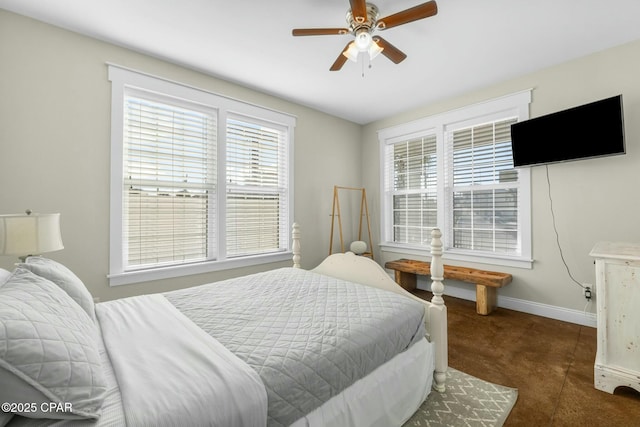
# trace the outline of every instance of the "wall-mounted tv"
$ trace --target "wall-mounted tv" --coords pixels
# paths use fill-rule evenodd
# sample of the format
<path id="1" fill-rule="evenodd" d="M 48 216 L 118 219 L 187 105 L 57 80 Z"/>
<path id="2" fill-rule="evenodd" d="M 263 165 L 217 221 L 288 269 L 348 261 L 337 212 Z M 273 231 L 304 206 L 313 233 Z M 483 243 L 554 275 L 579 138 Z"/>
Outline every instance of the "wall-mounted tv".
<path id="1" fill-rule="evenodd" d="M 511 130 L 512 148 L 514 167 L 528 166 L 620 154 L 625 154 L 625 145 L 622 95 L 612 97 L 513 124 Z"/>

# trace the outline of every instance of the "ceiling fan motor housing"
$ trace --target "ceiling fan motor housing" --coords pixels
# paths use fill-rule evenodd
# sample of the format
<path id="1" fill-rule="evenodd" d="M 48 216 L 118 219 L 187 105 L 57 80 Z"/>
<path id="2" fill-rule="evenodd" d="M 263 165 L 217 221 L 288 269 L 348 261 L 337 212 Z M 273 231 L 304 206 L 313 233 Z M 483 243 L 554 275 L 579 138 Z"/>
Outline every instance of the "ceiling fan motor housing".
<path id="1" fill-rule="evenodd" d="M 354 17 L 351 9 L 348 10 L 346 14 L 346 20 L 354 36 L 363 31 L 370 33 L 375 28 L 379 14 L 377 6 L 368 2 L 366 5 L 367 14 L 367 18 L 361 22 L 360 22 Z"/>

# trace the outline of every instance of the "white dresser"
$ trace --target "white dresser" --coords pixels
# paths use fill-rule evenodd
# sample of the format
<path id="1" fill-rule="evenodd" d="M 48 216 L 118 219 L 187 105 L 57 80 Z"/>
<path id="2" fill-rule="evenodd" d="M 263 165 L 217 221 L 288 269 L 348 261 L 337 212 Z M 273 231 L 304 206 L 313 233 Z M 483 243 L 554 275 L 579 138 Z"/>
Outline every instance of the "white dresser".
<path id="1" fill-rule="evenodd" d="M 595 245 L 590 254 L 595 259 L 596 277 L 597 327 L 597 351 L 594 369 L 594 381 L 596 389 L 612 393 L 619 386 L 628 386 L 640 392 L 640 244 L 616 242 L 602 242 Z"/>

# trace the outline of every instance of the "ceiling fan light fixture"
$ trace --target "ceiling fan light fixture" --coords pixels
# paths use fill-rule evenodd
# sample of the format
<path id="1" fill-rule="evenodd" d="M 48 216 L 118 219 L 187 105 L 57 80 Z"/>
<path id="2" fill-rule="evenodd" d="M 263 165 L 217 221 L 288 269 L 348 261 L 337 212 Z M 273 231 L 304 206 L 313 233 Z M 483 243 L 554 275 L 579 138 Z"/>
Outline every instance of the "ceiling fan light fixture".
<path id="1" fill-rule="evenodd" d="M 343 53 L 343 55 L 353 62 L 357 62 L 358 60 L 359 55 L 360 51 L 357 46 L 355 42 L 351 42 L 348 47 Z"/>
<path id="2" fill-rule="evenodd" d="M 372 60 L 380 54 L 384 49 L 385 48 L 380 47 L 376 42 L 372 42 L 368 50 L 368 52 L 370 60 Z"/>
<path id="3" fill-rule="evenodd" d="M 367 51 L 370 47 L 372 43 L 372 38 L 369 32 L 365 30 L 366 31 L 361 31 L 356 34 L 355 39 L 355 44 L 358 50 L 362 52 L 363 52 Z"/>

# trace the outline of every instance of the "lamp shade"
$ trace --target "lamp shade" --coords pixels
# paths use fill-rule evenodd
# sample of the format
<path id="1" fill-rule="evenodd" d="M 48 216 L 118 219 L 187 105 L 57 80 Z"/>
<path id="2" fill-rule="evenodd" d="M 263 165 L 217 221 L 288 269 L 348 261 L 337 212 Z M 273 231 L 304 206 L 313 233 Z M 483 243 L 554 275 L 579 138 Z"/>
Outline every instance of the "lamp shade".
<path id="1" fill-rule="evenodd" d="M 60 250 L 64 247 L 62 242 L 60 228 L 60 213 L 48 214 L 43 214 L 31 213 L 28 211 L 24 214 L 0 215 L 0 255 L 13 255 L 22 257 Z"/>

